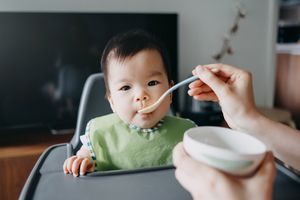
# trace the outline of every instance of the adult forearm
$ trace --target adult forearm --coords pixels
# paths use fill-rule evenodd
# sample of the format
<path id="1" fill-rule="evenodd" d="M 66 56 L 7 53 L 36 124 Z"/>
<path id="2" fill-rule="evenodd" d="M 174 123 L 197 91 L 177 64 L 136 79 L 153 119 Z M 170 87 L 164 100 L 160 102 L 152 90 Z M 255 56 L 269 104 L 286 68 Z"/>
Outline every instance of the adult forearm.
<path id="1" fill-rule="evenodd" d="M 300 131 L 289 127 L 285 125 L 271 120 L 261 115 L 259 115 L 249 121 L 249 125 L 247 128 L 247 132 L 248 132 L 262 141 L 267 145 L 269 149 L 273 151 L 274 155 L 283 162 L 297 170 L 300 170 Z"/>

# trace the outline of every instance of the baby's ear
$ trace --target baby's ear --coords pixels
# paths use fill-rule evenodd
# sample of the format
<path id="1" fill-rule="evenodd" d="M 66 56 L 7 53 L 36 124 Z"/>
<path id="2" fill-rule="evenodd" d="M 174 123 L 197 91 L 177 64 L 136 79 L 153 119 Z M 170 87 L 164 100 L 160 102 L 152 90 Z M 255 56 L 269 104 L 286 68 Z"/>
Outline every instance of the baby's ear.
<path id="1" fill-rule="evenodd" d="M 114 107 L 113 101 L 111 97 L 111 95 L 106 95 L 106 97 L 110 104 L 110 106 L 113 112 L 115 112 Z"/>

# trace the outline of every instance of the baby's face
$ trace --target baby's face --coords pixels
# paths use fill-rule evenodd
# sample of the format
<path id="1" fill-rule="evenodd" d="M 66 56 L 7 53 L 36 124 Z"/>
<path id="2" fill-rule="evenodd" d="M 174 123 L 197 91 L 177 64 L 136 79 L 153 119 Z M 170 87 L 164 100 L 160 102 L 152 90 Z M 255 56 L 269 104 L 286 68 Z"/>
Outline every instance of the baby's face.
<path id="1" fill-rule="evenodd" d="M 171 97 L 165 99 L 155 111 L 145 114 L 138 113 L 138 110 L 153 104 L 170 86 L 164 67 L 163 61 L 158 51 L 152 50 L 142 50 L 132 57 L 130 57 L 121 62 L 113 58 L 109 61 L 108 72 L 108 82 L 110 93 L 108 97 L 109 101 L 114 112 L 116 112 L 122 120 L 128 123 L 133 124 L 142 128 L 150 128 L 156 125 L 160 119 L 161 119 L 165 116 L 169 109 L 171 101 Z"/>

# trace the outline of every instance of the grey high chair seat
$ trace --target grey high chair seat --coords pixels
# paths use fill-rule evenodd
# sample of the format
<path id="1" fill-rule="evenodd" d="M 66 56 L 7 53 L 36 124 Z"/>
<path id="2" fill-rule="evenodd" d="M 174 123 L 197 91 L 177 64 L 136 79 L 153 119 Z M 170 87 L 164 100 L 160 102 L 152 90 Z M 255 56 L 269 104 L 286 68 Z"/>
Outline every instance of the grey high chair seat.
<path id="1" fill-rule="evenodd" d="M 80 145 L 80 138 L 79 140 L 80 135 L 84 134 L 86 126 L 89 120 L 94 118 L 100 116 L 111 113 L 112 111 L 108 102 L 105 98 L 105 85 L 103 75 L 102 73 L 96 73 L 98 74 L 93 74 L 89 76 L 89 77 L 86 81 L 82 94 L 79 109 L 77 122 L 76 126 L 75 133 L 70 143 L 72 145 L 72 149 L 76 151 L 79 149 Z"/>
<path id="2" fill-rule="evenodd" d="M 80 103 L 76 128 L 75 133 L 70 143 L 59 144 L 51 146 L 42 154 L 32 170 L 21 192 L 19 199 L 80 199 L 129 200 L 141 199 L 146 200 L 160 199 L 169 200 L 183 200 L 192 199 L 189 193 L 183 189 L 174 177 L 174 168 L 170 166 L 132 170 L 122 170 L 90 173 L 85 176 L 76 178 L 71 175 L 65 175 L 62 168 L 64 160 L 75 153 L 81 147 L 79 136 L 84 134 L 87 122 L 94 117 L 103 115 L 111 112 L 110 106 L 105 98 L 105 88 L 102 74 L 98 73 L 90 76 L 87 80 L 84 87 Z M 277 174 L 274 186 L 273 199 L 300 199 L 300 192 L 299 181 L 296 176 L 292 179 L 283 172 L 282 168 L 278 168 Z"/>

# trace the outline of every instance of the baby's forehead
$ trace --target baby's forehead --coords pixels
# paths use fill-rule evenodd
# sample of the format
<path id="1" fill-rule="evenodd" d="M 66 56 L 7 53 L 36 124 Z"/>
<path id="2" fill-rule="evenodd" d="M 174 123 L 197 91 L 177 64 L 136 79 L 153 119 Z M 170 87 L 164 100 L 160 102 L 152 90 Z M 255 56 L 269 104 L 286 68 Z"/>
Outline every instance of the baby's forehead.
<path id="1" fill-rule="evenodd" d="M 107 60 L 108 62 L 111 61 L 124 62 L 122 61 L 130 59 L 139 54 L 142 52 L 147 54 L 151 54 L 153 52 L 157 53 L 161 58 L 163 61 L 163 56 L 159 50 L 157 49 L 148 48 L 144 48 L 137 51 L 130 52 L 124 53 L 126 52 L 120 53 L 118 49 L 112 49 L 107 56 Z"/>
<path id="2" fill-rule="evenodd" d="M 111 78 L 111 76 L 119 76 L 121 75 L 117 73 L 124 73 L 124 75 L 129 73 L 140 74 L 143 76 L 147 77 L 159 72 L 161 75 L 166 76 L 167 79 L 169 79 L 168 75 L 167 67 L 161 54 L 158 50 L 148 49 L 144 49 L 132 55 L 125 56 L 123 55 L 121 56 L 115 51 L 108 56 L 107 63 L 107 76 Z"/>
<path id="3" fill-rule="evenodd" d="M 154 67 L 143 67 L 140 69 L 138 69 L 133 66 L 128 64 L 123 64 L 119 63 L 117 64 L 111 64 L 107 72 L 108 76 L 108 78 L 111 77 L 113 77 L 117 75 L 119 77 L 129 76 L 134 74 L 139 76 L 142 77 L 149 77 L 160 76 L 164 76 L 168 77 L 167 73 L 164 66 L 160 65 L 162 66 L 155 65 Z"/>

